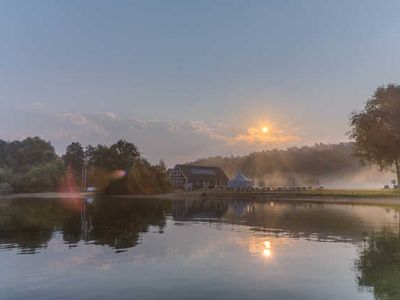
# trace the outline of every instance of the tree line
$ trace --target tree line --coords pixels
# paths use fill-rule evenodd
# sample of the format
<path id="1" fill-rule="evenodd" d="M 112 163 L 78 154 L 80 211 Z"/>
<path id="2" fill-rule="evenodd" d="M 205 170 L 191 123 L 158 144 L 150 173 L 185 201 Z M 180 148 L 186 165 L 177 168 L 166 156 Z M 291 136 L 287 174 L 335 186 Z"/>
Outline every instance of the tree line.
<path id="1" fill-rule="evenodd" d="M 326 175 L 337 176 L 359 172 L 363 167 L 357 159 L 352 155 L 354 143 L 326 144 L 319 143 L 313 146 L 295 147 L 291 147 L 284 150 L 277 149 L 255 152 L 245 156 L 213 157 L 197 160 L 192 164 L 201 165 L 213 165 L 221 167 L 228 175 L 232 177 L 239 171 L 252 178 L 256 179 L 256 184 L 261 185 L 266 184 L 271 185 L 275 185 L 307 184 L 314 185 L 318 184 L 319 178 Z"/>
<path id="2" fill-rule="evenodd" d="M 154 165 L 147 161 L 141 154 L 135 144 L 122 140 L 110 145 L 100 145 L 83 147 L 80 143 L 74 142 L 67 146 L 65 154 L 61 157 L 57 155 L 53 146 L 48 142 L 38 137 L 29 137 L 21 141 L 6 142 L 0 139 L 0 193 L 7 194 L 11 193 L 46 192 L 61 191 L 68 192 L 84 190 L 88 186 L 95 187 L 98 192 L 104 194 L 164 193 L 170 188 L 165 165 L 162 161 L 158 164 Z"/>

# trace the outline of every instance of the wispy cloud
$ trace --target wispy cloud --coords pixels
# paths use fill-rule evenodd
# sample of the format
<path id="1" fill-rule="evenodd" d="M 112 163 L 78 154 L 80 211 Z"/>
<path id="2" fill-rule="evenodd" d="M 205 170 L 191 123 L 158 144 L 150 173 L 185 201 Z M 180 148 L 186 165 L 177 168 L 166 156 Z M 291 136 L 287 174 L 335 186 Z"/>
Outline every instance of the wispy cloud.
<path id="1" fill-rule="evenodd" d="M 2 129 L 0 138 L 6 139 L 21 138 L 28 136 L 38 135 L 53 142 L 58 152 L 63 154 L 66 145 L 73 141 L 78 141 L 85 145 L 102 143 L 109 144 L 120 138 L 124 138 L 137 144 L 147 158 L 155 162 L 162 158 L 166 160 L 170 165 L 179 162 L 189 161 L 208 156 L 219 155 L 244 154 L 249 152 L 261 150 L 271 147 L 282 147 L 301 139 L 288 128 L 282 129 L 274 127 L 266 134 L 262 132 L 260 128 L 254 127 L 241 129 L 224 123 L 212 124 L 202 121 L 190 121 L 172 122 L 160 120 L 149 120 L 134 118 L 125 118 L 111 111 L 88 114 L 66 112 L 62 113 L 53 111 L 45 105 L 33 105 L 32 110 L 18 110 L 13 113 L 14 119 L 2 118 Z"/>
<path id="2" fill-rule="evenodd" d="M 71 122 L 72 124 L 80 126 L 86 129 L 94 132 L 98 134 L 106 134 L 105 130 L 99 123 L 92 120 L 87 117 L 80 114 L 72 113 L 64 113 L 58 116 L 65 119 Z"/>

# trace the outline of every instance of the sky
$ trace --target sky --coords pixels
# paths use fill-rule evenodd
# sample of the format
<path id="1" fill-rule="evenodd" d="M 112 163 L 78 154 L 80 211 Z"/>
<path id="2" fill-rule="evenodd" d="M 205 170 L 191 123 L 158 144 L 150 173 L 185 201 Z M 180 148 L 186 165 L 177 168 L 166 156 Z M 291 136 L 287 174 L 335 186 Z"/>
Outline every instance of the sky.
<path id="1" fill-rule="evenodd" d="M 34 1 L 0 0 L 0 139 L 11 140 L 32 136 L 39 136 L 51 141 L 59 154 L 64 153 L 66 144 L 77 140 L 84 144 L 112 143 L 122 137 L 137 144 L 143 155 L 153 162 L 164 159 L 169 166 L 205 157 L 219 155 L 239 155 L 267 149 L 347 141 L 348 119 L 351 112 L 360 109 L 379 85 L 400 82 L 400 1 L 295 1 L 215 0 L 111 1 L 38 0 Z"/>

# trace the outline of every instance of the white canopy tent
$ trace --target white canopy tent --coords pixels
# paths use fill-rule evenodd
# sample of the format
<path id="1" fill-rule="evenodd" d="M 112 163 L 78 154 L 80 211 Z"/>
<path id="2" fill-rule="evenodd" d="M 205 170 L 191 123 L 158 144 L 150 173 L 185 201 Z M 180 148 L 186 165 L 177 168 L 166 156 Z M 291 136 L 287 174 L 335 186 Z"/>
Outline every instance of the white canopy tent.
<path id="1" fill-rule="evenodd" d="M 253 185 L 253 181 L 245 176 L 241 173 L 240 172 L 236 175 L 237 176 L 228 182 L 228 187 L 231 188 L 245 188 L 252 187 Z"/>

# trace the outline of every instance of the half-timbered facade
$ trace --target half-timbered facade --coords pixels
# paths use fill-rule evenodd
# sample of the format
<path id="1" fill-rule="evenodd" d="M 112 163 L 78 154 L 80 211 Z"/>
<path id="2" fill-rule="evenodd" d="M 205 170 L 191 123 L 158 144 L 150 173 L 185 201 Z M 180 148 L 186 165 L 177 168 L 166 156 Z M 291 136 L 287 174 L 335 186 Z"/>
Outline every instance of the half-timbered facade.
<path id="1" fill-rule="evenodd" d="M 228 182 L 228 178 L 221 168 L 217 167 L 200 166 L 188 165 L 177 165 L 168 172 L 173 188 L 178 189 L 184 189 L 186 190 L 200 188 L 205 188 L 221 186 L 226 186 Z"/>

